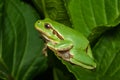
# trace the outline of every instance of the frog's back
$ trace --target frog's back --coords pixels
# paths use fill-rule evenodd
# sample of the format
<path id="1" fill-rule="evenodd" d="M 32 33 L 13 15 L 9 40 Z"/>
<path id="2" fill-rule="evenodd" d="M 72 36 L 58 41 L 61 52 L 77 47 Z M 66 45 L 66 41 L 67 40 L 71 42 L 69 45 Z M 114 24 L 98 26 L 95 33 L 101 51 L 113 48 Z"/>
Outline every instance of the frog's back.
<path id="1" fill-rule="evenodd" d="M 84 49 L 88 46 L 89 42 L 85 36 L 81 33 L 73 29 L 62 24 L 57 25 L 59 24 L 57 24 L 55 27 L 57 31 L 58 32 L 63 36 L 65 40 L 69 40 L 73 42 L 73 43 L 76 47 L 80 47 Z"/>

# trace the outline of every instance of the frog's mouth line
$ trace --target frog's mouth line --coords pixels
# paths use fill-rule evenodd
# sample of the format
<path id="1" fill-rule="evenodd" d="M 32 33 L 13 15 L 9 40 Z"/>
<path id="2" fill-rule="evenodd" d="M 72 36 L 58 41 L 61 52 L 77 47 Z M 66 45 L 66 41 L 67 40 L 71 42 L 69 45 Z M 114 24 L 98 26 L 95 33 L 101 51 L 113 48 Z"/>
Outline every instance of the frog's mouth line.
<path id="1" fill-rule="evenodd" d="M 49 41 L 54 40 L 54 39 L 47 35 L 41 30 L 38 28 L 36 28 L 47 41 Z M 51 29 L 53 34 L 57 36 L 58 39 L 63 40 L 65 39 L 57 32 L 57 31 L 52 28 Z"/>

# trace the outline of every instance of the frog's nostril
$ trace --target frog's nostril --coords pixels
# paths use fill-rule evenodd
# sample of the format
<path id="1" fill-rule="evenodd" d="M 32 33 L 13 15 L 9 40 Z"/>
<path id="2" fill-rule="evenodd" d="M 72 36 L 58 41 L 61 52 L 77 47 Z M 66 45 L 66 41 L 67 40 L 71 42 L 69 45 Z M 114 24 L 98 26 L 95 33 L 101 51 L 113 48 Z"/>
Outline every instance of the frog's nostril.
<path id="1" fill-rule="evenodd" d="M 42 22 L 38 21 L 39 24 Z"/>

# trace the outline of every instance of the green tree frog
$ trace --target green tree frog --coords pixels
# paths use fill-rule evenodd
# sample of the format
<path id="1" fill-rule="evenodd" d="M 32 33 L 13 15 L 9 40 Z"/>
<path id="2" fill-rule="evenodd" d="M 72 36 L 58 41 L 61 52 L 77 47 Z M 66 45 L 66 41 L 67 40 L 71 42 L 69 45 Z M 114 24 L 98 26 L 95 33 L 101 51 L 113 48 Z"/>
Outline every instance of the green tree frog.
<path id="1" fill-rule="evenodd" d="M 91 69 L 92 69 L 96 68 L 96 64 L 92 55 L 91 49 L 89 43 L 89 41 L 80 33 L 60 23 L 54 21 L 48 18 L 47 18 L 43 20 L 38 20 L 35 24 L 35 28 L 39 31 L 45 40 L 46 44 L 45 42 L 45 48 L 43 48 L 43 52 L 46 56 L 47 54 L 47 50 L 46 52 L 47 48 L 48 48 L 54 52 L 57 57 L 64 60 L 76 65 L 78 65 L 84 68 Z"/>

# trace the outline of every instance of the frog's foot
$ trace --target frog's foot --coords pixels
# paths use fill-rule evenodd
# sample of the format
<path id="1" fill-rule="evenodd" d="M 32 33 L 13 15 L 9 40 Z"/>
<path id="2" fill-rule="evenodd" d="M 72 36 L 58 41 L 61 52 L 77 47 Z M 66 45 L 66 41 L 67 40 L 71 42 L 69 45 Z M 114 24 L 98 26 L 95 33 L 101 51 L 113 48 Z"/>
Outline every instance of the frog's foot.
<path id="1" fill-rule="evenodd" d="M 74 56 L 70 54 L 70 50 L 66 50 L 68 51 L 58 51 L 57 55 L 63 59 L 67 61 L 70 61 L 70 57 L 71 58 Z"/>

